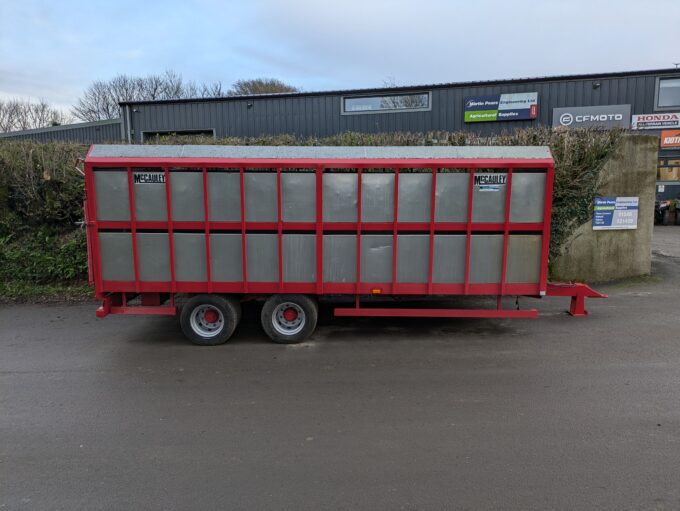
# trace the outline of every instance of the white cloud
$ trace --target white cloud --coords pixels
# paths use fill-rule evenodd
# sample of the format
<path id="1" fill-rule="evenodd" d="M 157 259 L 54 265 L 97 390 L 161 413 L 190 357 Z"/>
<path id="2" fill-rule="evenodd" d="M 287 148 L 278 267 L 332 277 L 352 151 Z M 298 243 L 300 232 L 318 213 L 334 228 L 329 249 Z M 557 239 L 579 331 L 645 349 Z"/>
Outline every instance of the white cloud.
<path id="1" fill-rule="evenodd" d="M 75 0 L 64 0 L 57 5 L 38 0 L 25 0 L 0 7 L 0 96 L 41 97 L 59 105 L 70 105 L 89 82 L 122 73 L 146 74 L 171 68 L 196 81 L 222 81 L 227 85 L 239 78 L 273 76 L 310 90 L 378 86 L 387 77 L 394 77 L 399 84 L 414 84 L 669 67 L 680 59 L 676 43 L 680 4 L 677 0 L 657 0 L 642 4 L 637 0 L 514 0 L 448 0 L 346 0 L 336 3 L 307 0 L 254 0 L 250 2 L 201 0 L 191 2 L 118 0 L 115 4 Z"/>

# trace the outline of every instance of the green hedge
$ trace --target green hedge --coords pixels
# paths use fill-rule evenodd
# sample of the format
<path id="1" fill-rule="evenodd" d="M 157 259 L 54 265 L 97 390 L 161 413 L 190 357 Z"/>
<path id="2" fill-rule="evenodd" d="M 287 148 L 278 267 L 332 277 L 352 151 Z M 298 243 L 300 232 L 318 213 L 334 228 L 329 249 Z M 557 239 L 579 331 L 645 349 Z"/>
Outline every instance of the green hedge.
<path id="1" fill-rule="evenodd" d="M 76 166 L 77 160 L 85 155 L 88 147 L 72 144 L 53 143 L 43 144 L 27 141 L 6 141 L 0 141 L 0 283 L 16 282 L 42 284 L 65 283 L 84 280 L 87 276 L 85 238 L 83 228 L 77 224 L 83 219 L 84 180 Z M 163 137 L 149 142 L 165 144 L 282 145 L 382 146 L 391 145 L 421 146 L 444 145 L 549 145 L 556 160 L 551 247 L 551 257 L 559 254 L 562 245 L 575 228 L 588 220 L 592 201 L 595 196 L 601 168 L 617 144 L 622 131 L 576 130 L 554 130 L 547 128 L 531 128 L 484 139 L 474 134 L 461 132 L 399 133 L 366 134 L 349 132 L 325 138 L 301 138 L 285 135 L 243 139 L 234 137 L 216 140 L 209 137 Z"/>

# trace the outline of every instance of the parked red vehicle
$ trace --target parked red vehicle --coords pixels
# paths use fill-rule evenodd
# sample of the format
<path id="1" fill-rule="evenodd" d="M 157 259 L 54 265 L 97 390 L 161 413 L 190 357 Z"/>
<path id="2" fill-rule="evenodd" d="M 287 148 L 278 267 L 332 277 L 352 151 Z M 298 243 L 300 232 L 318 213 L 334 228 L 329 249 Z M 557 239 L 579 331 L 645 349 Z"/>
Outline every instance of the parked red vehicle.
<path id="1" fill-rule="evenodd" d="M 96 314 L 178 314 L 185 335 L 197 344 L 214 345 L 228 341 L 239 323 L 243 299 L 264 299 L 261 318 L 264 330 L 275 342 L 299 342 L 312 333 L 317 323 L 319 296 L 351 295 L 355 305 L 333 309 L 336 316 L 386 316 L 532 318 L 538 314 L 536 309 L 503 309 L 503 296 L 570 296 L 572 315 L 585 315 L 585 297 L 604 297 L 583 284 L 554 284 L 547 281 L 554 162 L 547 147 L 265 147 L 92 145 L 85 162 L 87 200 L 85 205 L 91 280 L 102 303 Z M 433 308 L 428 296 L 493 296 L 497 306 L 487 309 Z M 363 298 L 369 295 L 422 299 L 423 308 L 375 306 Z M 180 312 L 176 295 L 188 295 Z"/>

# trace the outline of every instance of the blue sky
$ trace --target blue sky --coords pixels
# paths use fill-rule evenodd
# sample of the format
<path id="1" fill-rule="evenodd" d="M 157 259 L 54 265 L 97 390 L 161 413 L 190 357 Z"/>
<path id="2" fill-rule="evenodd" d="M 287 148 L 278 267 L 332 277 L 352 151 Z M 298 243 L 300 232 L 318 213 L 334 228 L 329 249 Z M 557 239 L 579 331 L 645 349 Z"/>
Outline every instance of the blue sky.
<path id="1" fill-rule="evenodd" d="M 680 0 L 587 0 L 472 0 L 468 1 L 444 0 L 341 0 L 333 2 L 299 0 L 201 1 L 72 1 L 0 0 L 0 97 L 41 98 L 67 109 L 91 80 L 109 78 L 119 73 L 144 74 L 173 69 L 195 82 L 220 80 L 227 85 L 240 78 L 275 77 L 308 90 L 380 86 L 388 78 L 400 84 L 412 84 L 670 67 L 680 60 Z"/>

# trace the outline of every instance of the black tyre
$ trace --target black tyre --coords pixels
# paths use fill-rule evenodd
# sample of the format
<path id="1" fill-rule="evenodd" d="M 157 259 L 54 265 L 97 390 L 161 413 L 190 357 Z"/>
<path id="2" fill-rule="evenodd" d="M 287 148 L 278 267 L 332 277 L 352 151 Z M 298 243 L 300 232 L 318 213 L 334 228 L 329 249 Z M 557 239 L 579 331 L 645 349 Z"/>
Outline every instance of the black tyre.
<path id="1" fill-rule="evenodd" d="M 204 294 L 195 296 L 188 300 L 181 309 L 180 318 L 180 324 L 183 332 L 187 338 L 197 345 L 210 346 L 222 344 L 229 340 L 238 325 L 241 315 L 241 303 L 233 297 L 225 297 L 217 295 Z"/>
<path id="2" fill-rule="evenodd" d="M 272 295 L 264 304 L 261 314 L 261 321 L 263 329 L 274 342 L 288 344 L 297 343 L 302 341 L 312 334 L 316 327 L 318 316 L 318 305 L 315 299 L 305 295 Z"/>
<path id="3" fill-rule="evenodd" d="M 668 209 L 664 211 L 662 215 L 662 225 L 667 226 L 669 223 L 669 219 L 670 213 Z"/>

